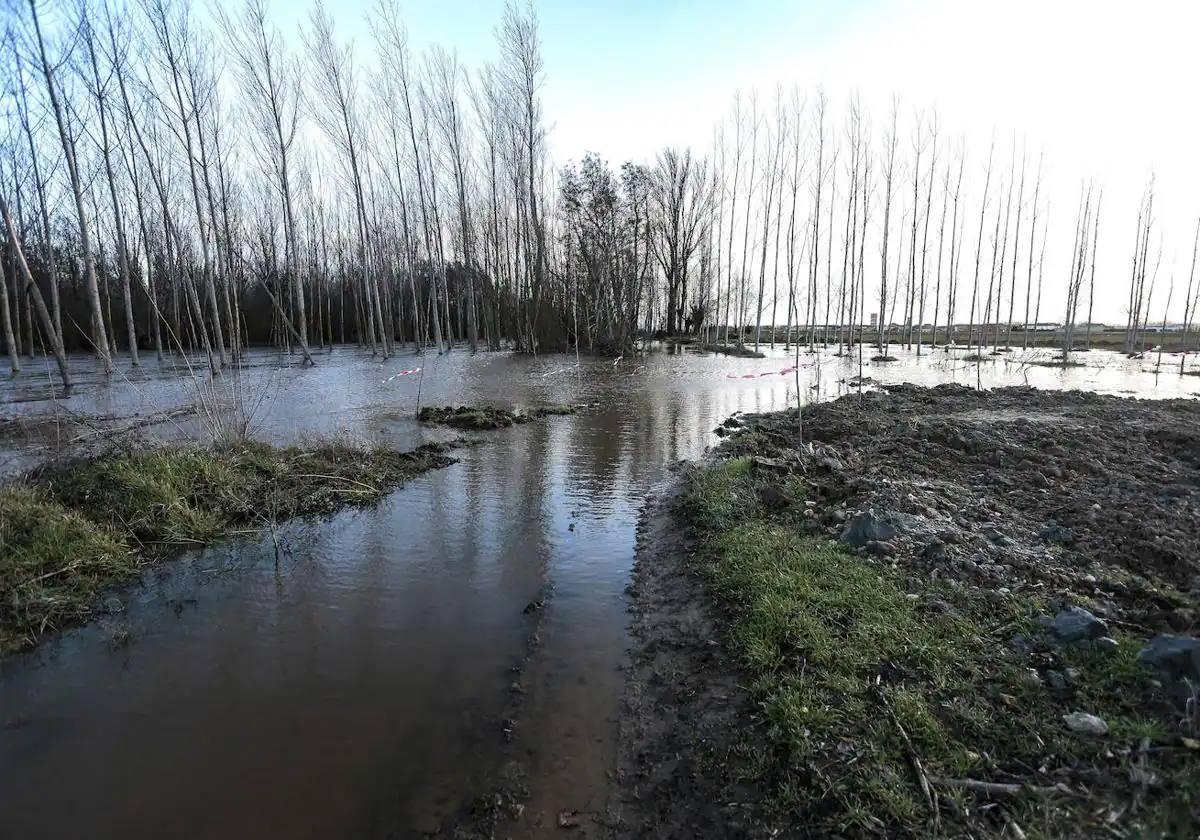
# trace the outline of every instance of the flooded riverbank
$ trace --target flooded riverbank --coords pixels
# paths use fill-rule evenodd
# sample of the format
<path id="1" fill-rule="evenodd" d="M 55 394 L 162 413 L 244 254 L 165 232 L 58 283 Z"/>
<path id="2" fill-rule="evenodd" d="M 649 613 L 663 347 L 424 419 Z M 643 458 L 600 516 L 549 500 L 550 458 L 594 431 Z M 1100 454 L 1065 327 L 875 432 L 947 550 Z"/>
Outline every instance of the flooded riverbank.
<path id="1" fill-rule="evenodd" d="M 716 439 L 711 430 L 732 413 L 778 410 L 796 402 L 795 358 L 778 351 L 762 360 L 667 351 L 625 360 L 454 353 L 441 358 L 404 355 L 383 363 L 348 348 L 320 357 L 314 370 L 281 365 L 277 353 L 253 353 L 245 370 L 226 378 L 255 399 L 254 434 L 275 444 L 334 434 L 405 449 L 456 434 L 415 422 L 418 387 L 423 405 L 493 404 L 513 410 L 558 403 L 590 406 L 575 415 L 489 432 L 480 444 L 457 452 L 460 463 L 416 479 L 372 509 L 287 525 L 281 537 L 288 548 L 277 570 L 272 540 L 233 541 L 184 557 L 111 601 L 109 616 L 0 665 L 0 836 L 250 835 L 407 837 L 441 833 L 492 808 L 513 837 L 557 833 L 560 816 L 581 823 L 579 834 L 600 834 L 611 789 L 626 664 L 629 583 L 640 507 L 677 460 L 698 458 Z M 30 370 L 0 386 L 7 423 L 0 468 L 11 474 L 45 457 L 100 418 L 146 417 L 193 406 L 199 395 L 186 370 L 147 361 L 105 382 L 77 363 L 80 381 L 69 400 L 55 400 L 49 377 Z M 864 367 L 863 375 L 882 382 L 1027 384 L 1171 398 L 1200 393 L 1200 380 L 1109 353 L 1080 354 L 1090 367 L 1055 370 L 1014 358 L 976 365 L 937 354 Z M 805 402 L 852 392 L 859 362 L 825 354 L 800 356 L 799 387 Z M 190 439 L 204 433 L 202 416 L 186 413 L 138 430 L 152 440 Z M 493 808 L 496 790 L 517 791 L 523 808 Z M 113 634 L 123 627 L 130 637 L 116 646 Z"/>

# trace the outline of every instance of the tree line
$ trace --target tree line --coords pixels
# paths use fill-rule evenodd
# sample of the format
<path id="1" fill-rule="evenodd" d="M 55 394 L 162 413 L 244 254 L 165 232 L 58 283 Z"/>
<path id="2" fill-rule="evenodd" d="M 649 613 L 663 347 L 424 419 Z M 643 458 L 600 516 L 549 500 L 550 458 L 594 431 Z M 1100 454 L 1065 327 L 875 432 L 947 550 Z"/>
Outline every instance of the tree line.
<path id="1" fill-rule="evenodd" d="M 595 153 L 557 168 L 550 157 L 542 94 L 547 76 L 533 7 L 508 5 L 495 29 L 495 56 L 472 69 L 439 45 L 416 53 L 395 3 L 383 0 L 370 12 L 371 61 L 339 34 L 333 16 L 317 1 L 296 42 L 273 23 L 265 0 L 244 0 L 201 17 L 186 0 L 76 0 L 68 6 L 8 0 L 0 197 L 5 226 L 0 325 L 12 369 L 33 353 L 52 354 L 69 383 L 69 352 L 87 349 L 109 373 L 119 352 L 138 366 L 142 354 L 201 353 L 215 374 L 254 344 L 280 345 L 312 364 L 315 350 L 354 342 L 385 358 L 405 346 L 442 352 L 454 347 L 625 354 L 646 336 L 704 335 L 712 343 L 861 346 L 868 332 L 883 358 L 894 343 L 921 349 L 951 342 L 1001 352 L 1043 318 L 1043 282 L 1059 283 L 1064 357 L 1077 343 L 1077 325 L 1090 345 L 1104 189 L 1092 182 L 1081 185 L 1068 277 L 1045 278 L 1050 198 L 1043 188 L 1044 161 L 1016 139 L 976 156 L 943 129 L 938 113 L 892 106 L 878 127 L 855 97 L 835 115 L 825 94 L 778 89 L 769 102 L 739 93 L 706 150 L 664 148 L 653 161 L 612 167 Z M 1137 349 L 1159 314 L 1177 311 L 1187 331 L 1196 319 L 1195 246 L 1187 282 L 1159 278 L 1162 246 L 1151 181 L 1139 208 L 1127 306 L 1126 350 Z"/>

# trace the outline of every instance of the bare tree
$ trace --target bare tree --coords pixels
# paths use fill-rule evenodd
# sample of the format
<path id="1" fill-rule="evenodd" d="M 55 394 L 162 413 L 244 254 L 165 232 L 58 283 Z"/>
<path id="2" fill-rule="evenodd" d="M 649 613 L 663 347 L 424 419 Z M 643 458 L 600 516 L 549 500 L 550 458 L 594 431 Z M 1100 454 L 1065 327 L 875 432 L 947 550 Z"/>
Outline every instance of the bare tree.
<path id="1" fill-rule="evenodd" d="M 888 323 L 890 319 L 888 312 L 888 253 L 893 195 L 896 176 L 896 152 L 898 144 L 898 101 L 893 98 L 890 127 L 884 138 L 885 160 L 883 172 L 884 188 L 884 209 L 882 223 L 882 240 L 880 250 L 881 261 L 880 302 L 878 332 L 878 349 L 881 357 L 887 357 L 888 341 Z"/>
<path id="2" fill-rule="evenodd" d="M 294 148 L 300 121 L 301 103 L 301 71 L 295 60 L 287 54 L 278 29 L 269 23 L 265 0 L 245 0 L 236 18 L 220 4 L 214 6 L 222 30 L 229 42 L 229 53 L 247 108 L 248 124 L 253 139 L 250 145 L 278 192 L 283 214 L 288 276 L 295 306 L 297 340 L 305 351 L 308 347 L 306 303 L 299 256 L 298 235 L 292 188 Z"/>
<path id="3" fill-rule="evenodd" d="M 654 236 L 651 241 L 655 256 L 664 274 L 667 290 L 666 331 L 669 336 L 678 334 L 684 323 L 688 289 L 689 266 L 700 245 L 711 207 L 711 193 L 706 162 L 693 162 L 690 151 L 679 152 L 669 148 L 658 154 L 657 165 L 651 173 L 652 182 L 651 196 L 655 207 Z"/>
<path id="4" fill-rule="evenodd" d="M 55 75 L 57 67 L 49 60 L 35 0 L 28 0 L 31 21 L 36 39 L 37 54 L 67 167 L 78 224 L 87 295 L 91 306 L 93 347 L 106 374 L 111 374 L 113 367 L 104 320 L 91 235 L 90 219 L 84 204 L 84 186 L 79 167 L 75 137 L 68 128 L 65 113 Z"/>

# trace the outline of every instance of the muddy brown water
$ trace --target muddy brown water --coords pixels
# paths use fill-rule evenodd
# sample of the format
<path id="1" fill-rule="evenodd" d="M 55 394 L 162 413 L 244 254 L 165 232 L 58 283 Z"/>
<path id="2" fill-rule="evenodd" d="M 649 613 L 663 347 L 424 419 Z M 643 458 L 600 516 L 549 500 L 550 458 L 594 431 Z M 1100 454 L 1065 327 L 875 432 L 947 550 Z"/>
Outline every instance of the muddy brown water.
<path id="1" fill-rule="evenodd" d="M 256 435 L 278 443 L 333 433 L 406 447 L 447 435 L 412 421 L 419 386 L 424 404 L 489 402 L 510 408 L 564 401 L 588 405 L 577 414 L 483 434 L 479 445 L 458 450 L 460 463 L 413 480 L 376 507 L 284 526 L 279 556 L 272 540 L 255 535 L 235 537 L 147 572 L 142 584 L 110 596 L 99 619 L 0 664 L 0 837 L 415 837 L 450 829 L 479 798 L 503 786 L 527 791 L 524 816 L 503 830 L 515 838 L 557 834 L 559 812 L 579 812 L 584 836 L 599 835 L 615 761 L 628 641 L 625 591 L 634 559 L 635 531 L 641 504 L 676 460 L 695 458 L 716 440 L 711 430 L 732 412 L 776 410 L 795 403 L 797 382 L 782 351 L 762 360 L 715 357 L 676 347 L 621 361 L 458 352 L 420 359 L 407 352 L 384 363 L 349 347 L 319 357 L 316 369 L 300 369 L 276 353 L 252 352 L 243 371 L 223 377 L 218 397 L 240 392 L 254 409 Z M 75 393 L 60 400 L 39 365 L 0 386 L 8 430 L 0 442 L 0 471 L 11 473 L 51 454 L 55 443 L 81 435 L 89 417 L 144 417 L 192 403 L 198 394 L 185 368 L 152 362 L 104 381 L 80 358 Z M 1032 353 L 977 366 L 937 354 L 864 367 L 864 374 L 883 382 L 1023 384 L 1167 397 L 1200 394 L 1200 381 L 1107 353 L 1089 354 L 1086 369 L 1031 368 Z M 858 360 L 801 355 L 800 390 L 807 401 L 846 394 Z M 177 417 L 144 429 L 152 438 L 185 439 L 204 433 L 202 420 Z M 424 376 L 390 376 L 421 364 Z"/>

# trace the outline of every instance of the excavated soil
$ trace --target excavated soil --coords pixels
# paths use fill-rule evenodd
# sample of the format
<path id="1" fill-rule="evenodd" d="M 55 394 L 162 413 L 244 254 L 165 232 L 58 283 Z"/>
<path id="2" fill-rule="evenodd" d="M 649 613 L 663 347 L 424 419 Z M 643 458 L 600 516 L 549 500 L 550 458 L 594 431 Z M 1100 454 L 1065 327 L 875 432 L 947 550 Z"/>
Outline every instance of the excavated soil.
<path id="1" fill-rule="evenodd" d="M 726 446 L 754 457 L 801 461 L 819 525 L 836 535 L 856 512 L 874 510 L 899 524 L 897 538 L 869 549 L 899 556 L 971 586 L 1015 592 L 1030 587 L 1098 598 L 1112 619 L 1152 630 L 1183 632 L 1194 630 L 1196 594 L 1200 583 L 1200 402 L 1136 400 L 1085 393 L 1013 388 L 985 391 L 949 385 L 928 389 L 904 385 L 811 407 L 803 411 L 803 423 L 795 412 L 743 418 L 748 433 L 734 438 Z M 796 451 L 801 440 L 809 452 Z"/>
<path id="2" fill-rule="evenodd" d="M 984 391 L 949 385 L 929 389 L 901 385 L 787 412 L 734 417 L 724 423 L 718 456 L 748 456 L 757 476 L 804 477 L 808 531 L 838 539 L 864 514 L 890 525 L 886 538 L 859 541 L 857 551 L 980 599 L 1034 598 L 1046 605 L 1083 604 L 1108 624 L 1143 640 L 1159 633 L 1196 634 L 1200 589 L 1200 402 L 1135 400 L 1084 393 L 1012 388 Z M 766 726 L 746 686 L 748 680 L 727 650 L 728 615 L 699 575 L 693 531 L 668 496 L 649 502 L 642 521 L 632 595 L 634 644 L 627 691 L 614 832 L 615 837 L 804 837 L 804 832 L 772 815 L 766 792 L 745 781 L 748 758 L 767 743 Z"/>

